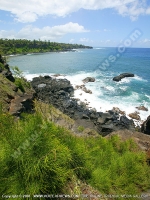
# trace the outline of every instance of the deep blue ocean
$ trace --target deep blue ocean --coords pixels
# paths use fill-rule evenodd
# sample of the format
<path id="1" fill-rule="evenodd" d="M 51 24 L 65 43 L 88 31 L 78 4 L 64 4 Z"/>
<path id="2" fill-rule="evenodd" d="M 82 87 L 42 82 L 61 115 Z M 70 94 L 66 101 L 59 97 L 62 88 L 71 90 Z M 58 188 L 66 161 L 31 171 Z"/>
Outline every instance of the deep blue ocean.
<path id="1" fill-rule="evenodd" d="M 50 53 L 36 54 L 32 54 L 16 56 L 10 56 L 9 61 L 9 66 L 18 66 L 23 72 L 27 79 L 30 80 L 36 76 L 48 74 L 50 75 L 59 74 L 65 75 L 61 77 L 69 79 L 74 86 L 83 84 L 82 80 L 88 76 L 95 77 L 96 81 L 92 83 L 87 83 L 86 86 L 88 89 L 92 90 L 92 94 L 88 94 L 78 90 L 75 93 L 75 97 L 79 98 L 83 101 L 90 102 L 88 106 L 96 108 L 99 111 L 105 111 L 113 108 L 114 107 L 118 107 L 122 110 L 126 111 L 126 115 L 132 112 L 138 111 L 135 107 L 142 105 L 148 108 L 149 110 L 148 112 L 144 111 L 140 111 L 141 120 L 145 120 L 150 113 L 150 48 L 130 48 L 125 50 L 125 52 L 118 54 L 118 48 L 95 48 L 91 49 L 79 49 L 73 52 Z M 135 73 L 135 77 L 131 78 L 126 78 L 119 82 L 115 82 L 111 79 L 115 76 L 125 72 Z"/>

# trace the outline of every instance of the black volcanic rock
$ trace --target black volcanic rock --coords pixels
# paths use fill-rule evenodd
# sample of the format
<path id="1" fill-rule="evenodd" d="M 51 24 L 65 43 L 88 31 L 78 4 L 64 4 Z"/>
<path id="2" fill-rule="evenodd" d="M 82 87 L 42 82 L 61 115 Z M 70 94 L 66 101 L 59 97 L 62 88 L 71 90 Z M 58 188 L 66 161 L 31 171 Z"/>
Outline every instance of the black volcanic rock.
<path id="1" fill-rule="evenodd" d="M 15 80 L 13 76 L 11 71 L 10 70 L 9 66 L 6 62 L 5 64 L 5 61 L 1 55 L 0 56 L 0 73 L 2 73 L 2 75 L 3 75 L 9 80 L 12 82 L 16 81 Z"/>
<path id="2" fill-rule="evenodd" d="M 119 82 L 120 81 L 124 78 L 127 77 L 134 77 L 134 74 L 130 73 L 124 73 L 120 74 L 120 75 L 113 78 L 113 81 Z"/>
<path id="3" fill-rule="evenodd" d="M 81 81 L 85 82 L 83 83 L 94 82 L 95 82 L 95 78 L 93 77 L 87 77 Z"/>
<path id="4" fill-rule="evenodd" d="M 141 132 L 145 133 L 146 134 L 150 135 L 150 116 L 148 116 L 146 121 L 142 124 L 141 128 Z"/>
<path id="5" fill-rule="evenodd" d="M 78 121 L 79 126 L 86 126 L 88 123 L 88 128 L 91 128 L 95 130 L 100 134 L 104 136 L 114 131 L 122 129 L 127 129 L 132 130 L 134 129 L 134 125 L 133 120 L 129 120 L 127 117 L 123 116 L 119 117 L 118 112 L 111 110 L 105 113 L 101 112 L 98 112 L 94 109 L 89 109 L 85 103 L 78 100 L 72 97 L 74 93 L 74 89 L 71 84 L 67 79 L 59 79 L 53 78 L 49 76 L 44 76 L 46 77 L 37 77 L 32 80 L 31 83 L 36 92 L 36 97 L 42 101 L 51 104 L 70 117 L 75 120 Z"/>

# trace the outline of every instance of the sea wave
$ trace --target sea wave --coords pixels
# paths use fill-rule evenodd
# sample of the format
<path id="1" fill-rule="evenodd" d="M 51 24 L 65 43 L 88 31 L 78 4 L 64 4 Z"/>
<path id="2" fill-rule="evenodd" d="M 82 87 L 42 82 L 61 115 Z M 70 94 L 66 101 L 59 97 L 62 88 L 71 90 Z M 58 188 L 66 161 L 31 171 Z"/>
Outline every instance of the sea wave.
<path id="1" fill-rule="evenodd" d="M 102 49 L 106 49 L 104 48 L 96 47 L 98 48 L 92 48 L 94 49 L 98 49 L 96 50 Z"/>
<path id="2" fill-rule="evenodd" d="M 148 81 L 137 75 L 136 75 L 132 78 L 135 80 L 141 81 L 148 82 Z"/>
<path id="3" fill-rule="evenodd" d="M 77 98 L 84 102 L 88 104 L 89 109 L 94 108 L 98 111 L 106 112 L 106 111 L 110 110 L 114 107 L 118 107 L 120 110 L 125 111 L 127 116 L 131 113 L 137 111 L 136 107 L 142 105 L 146 107 L 150 110 L 150 101 L 145 101 L 143 97 L 141 97 L 141 95 L 136 92 L 132 91 L 129 86 L 120 84 L 120 82 L 116 84 L 110 84 L 110 83 L 107 79 L 97 78 L 96 78 L 97 74 L 95 71 L 94 73 L 90 72 L 80 71 L 79 73 L 59 76 L 56 78 L 65 78 L 69 80 L 75 89 L 76 84 L 77 85 L 83 85 L 83 79 L 87 77 L 95 77 L 96 81 L 94 82 L 86 83 L 85 86 L 86 88 L 91 90 L 93 94 L 86 93 L 81 89 L 76 89 L 74 93 L 74 98 Z M 27 72 L 24 74 L 27 79 L 27 80 L 31 81 L 34 77 L 48 75 L 51 76 L 55 75 L 51 73 L 30 74 Z M 148 112 L 138 111 L 141 118 L 141 120 L 146 120 L 146 119 L 149 114 Z M 150 96 L 146 95 L 144 96 L 150 99 Z M 127 81 L 131 81 L 129 77 L 129 80 Z"/>

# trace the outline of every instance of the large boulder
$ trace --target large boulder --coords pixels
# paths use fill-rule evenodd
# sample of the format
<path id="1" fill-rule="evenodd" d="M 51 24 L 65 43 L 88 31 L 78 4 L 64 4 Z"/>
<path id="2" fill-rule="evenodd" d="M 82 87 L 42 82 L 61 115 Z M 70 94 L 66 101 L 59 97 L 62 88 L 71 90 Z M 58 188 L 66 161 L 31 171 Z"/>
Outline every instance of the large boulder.
<path id="1" fill-rule="evenodd" d="M 138 112 L 133 112 L 135 113 L 131 113 L 130 112 L 129 117 L 136 120 L 141 120 L 141 119 Z"/>
<path id="2" fill-rule="evenodd" d="M 146 134 L 150 135 L 150 116 L 148 116 L 146 122 L 145 120 L 141 127 L 141 132 L 145 133 Z"/>
<path id="3" fill-rule="evenodd" d="M 147 108 L 143 106 L 135 107 L 139 110 L 146 111 L 148 111 L 148 108 Z"/>
<path id="4" fill-rule="evenodd" d="M 123 78 L 128 77 L 134 77 L 134 74 L 130 73 L 124 73 L 120 74 L 120 75 L 113 78 L 113 81 L 117 81 L 118 82 L 122 80 Z"/>
<path id="5" fill-rule="evenodd" d="M 132 119 L 128 119 L 127 117 L 123 115 L 123 116 L 120 117 L 120 124 L 119 122 L 120 126 L 121 127 L 123 127 L 120 129 L 125 129 L 125 128 L 129 130 L 134 130 L 135 129 L 134 122 Z"/>
<path id="6" fill-rule="evenodd" d="M 74 90 L 73 87 L 67 79 L 56 79 L 49 76 L 46 76 L 42 77 L 37 77 L 33 78 L 33 79 L 31 83 L 32 87 L 38 92 L 39 90 L 43 90 L 43 89 L 47 91 L 55 93 L 61 90 L 62 90 L 69 93 L 71 95 L 73 95 Z"/>
<path id="7" fill-rule="evenodd" d="M 10 109 L 9 107 L 9 112 L 11 115 L 15 115 L 16 116 L 20 115 L 20 113 L 25 112 L 32 112 L 33 108 L 34 93 L 32 92 L 29 94 L 24 94 L 20 96 L 16 96 L 11 100 Z"/>
<path id="8" fill-rule="evenodd" d="M 95 78 L 93 77 L 87 77 L 81 81 L 85 82 L 83 83 L 94 82 L 95 82 Z"/>

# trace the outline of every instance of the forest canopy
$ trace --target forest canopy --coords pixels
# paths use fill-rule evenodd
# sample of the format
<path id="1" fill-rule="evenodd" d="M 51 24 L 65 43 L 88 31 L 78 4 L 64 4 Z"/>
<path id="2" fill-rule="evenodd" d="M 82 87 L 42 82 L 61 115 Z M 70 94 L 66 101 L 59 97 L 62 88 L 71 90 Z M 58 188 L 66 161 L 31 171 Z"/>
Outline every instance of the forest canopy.
<path id="1" fill-rule="evenodd" d="M 2 39 L 1 37 L 0 42 L 0 54 L 4 55 L 19 54 L 36 53 L 53 52 L 65 51 L 69 51 L 74 49 L 85 48 L 91 48 L 93 47 L 87 46 L 85 46 L 81 44 L 71 44 L 52 42 L 49 40 L 47 41 L 35 40 L 19 39 Z"/>

